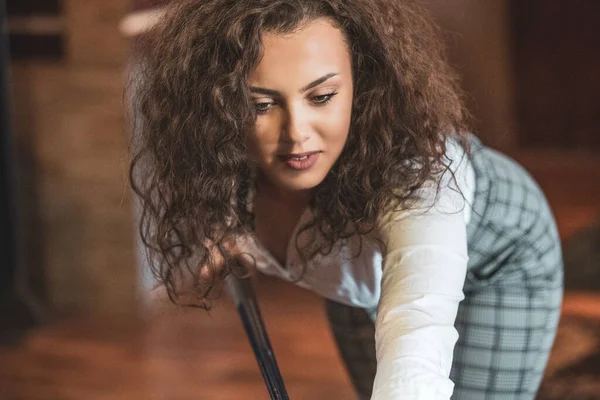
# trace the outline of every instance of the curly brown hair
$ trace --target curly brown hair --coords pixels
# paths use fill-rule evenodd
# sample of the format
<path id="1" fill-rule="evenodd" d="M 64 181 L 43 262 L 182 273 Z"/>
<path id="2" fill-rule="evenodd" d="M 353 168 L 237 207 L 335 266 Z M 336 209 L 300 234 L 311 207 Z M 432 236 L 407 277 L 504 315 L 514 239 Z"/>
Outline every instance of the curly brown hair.
<path id="1" fill-rule="evenodd" d="M 234 257 L 225 244 L 253 231 L 253 215 L 247 203 L 257 172 L 246 147 L 246 136 L 254 129 L 256 116 L 247 79 L 260 60 L 263 49 L 261 37 L 265 33 L 291 33 L 317 18 L 326 18 L 343 32 L 352 60 L 354 92 L 351 126 L 347 142 L 340 157 L 322 183 L 313 189 L 309 206 L 315 216 L 299 232 L 318 232 L 322 240 L 309 242 L 300 249 L 306 261 L 318 253 L 329 254 L 337 241 L 371 232 L 381 214 L 391 207 L 407 205 L 422 185 L 448 166 L 444 159 L 446 139 L 454 136 L 468 149 L 464 110 L 455 78 L 446 62 L 438 32 L 413 1 L 337 0 L 187 0 L 176 3 L 157 26 L 148 34 L 138 52 L 139 70 L 135 77 L 133 100 L 134 132 L 134 154 L 131 165 L 131 184 L 141 203 L 140 234 L 148 251 L 154 275 L 164 285 L 173 301 L 181 300 L 178 291 L 183 275 L 189 275 L 195 283 L 195 305 L 209 307 L 208 295 L 217 288 L 232 268 Z M 226 267 L 217 275 L 217 264 L 224 261 Z"/>

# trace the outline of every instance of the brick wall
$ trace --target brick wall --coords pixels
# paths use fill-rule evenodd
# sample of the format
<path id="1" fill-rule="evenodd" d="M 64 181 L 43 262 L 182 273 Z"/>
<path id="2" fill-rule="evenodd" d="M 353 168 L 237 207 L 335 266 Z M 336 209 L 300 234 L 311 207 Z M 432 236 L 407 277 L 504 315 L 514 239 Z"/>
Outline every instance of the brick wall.
<path id="1" fill-rule="evenodd" d="M 129 314 L 135 312 L 137 277 L 133 247 L 133 231 L 127 175 L 127 143 L 122 106 L 122 96 L 127 44 L 116 29 L 129 4 L 126 0 L 107 0 L 100 2 L 67 0 L 63 2 L 66 25 L 67 60 L 60 62 L 19 61 L 13 64 L 13 83 L 16 135 L 19 152 L 20 186 L 25 244 L 23 264 L 29 279 L 43 285 L 47 303 L 57 312 Z"/>

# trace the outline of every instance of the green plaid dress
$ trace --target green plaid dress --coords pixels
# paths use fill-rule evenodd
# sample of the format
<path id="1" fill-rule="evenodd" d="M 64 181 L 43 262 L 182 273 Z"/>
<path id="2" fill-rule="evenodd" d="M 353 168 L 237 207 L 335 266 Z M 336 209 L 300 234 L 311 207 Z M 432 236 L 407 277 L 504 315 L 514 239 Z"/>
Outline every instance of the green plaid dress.
<path id="1" fill-rule="evenodd" d="M 533 400 L 540 384 L 557 329 L 563 292 L 563 265 L 560 241 L 553 216 L 543 193 L 529 174 L 513 160 L 485 146 L 476 138 L 472 136 L 472 153 L 470 158 L 475 172 L 475 193 L 471 218 L 467 226 L 467 237 L 469 258 L 467 275 L 464 287 L 465 299 L 460 303 L 455 326 L 459 334 L 450 376 L 455 385 L 453 400 Z M 370 399 L 376 369 L 374 330 L 375 310 L 365 310 L 326 300 L 326 310 L 337 345 L 360 399 Z"/>

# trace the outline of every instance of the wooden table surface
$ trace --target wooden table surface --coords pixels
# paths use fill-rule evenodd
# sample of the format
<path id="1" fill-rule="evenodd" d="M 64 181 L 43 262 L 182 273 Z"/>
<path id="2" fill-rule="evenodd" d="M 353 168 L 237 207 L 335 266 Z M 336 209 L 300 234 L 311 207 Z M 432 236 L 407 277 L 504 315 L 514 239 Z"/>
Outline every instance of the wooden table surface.
<path id="1" fill-rule="evenodd" d="M 17 346 L 0 347 L 0 400 L 82 400 L 135 399 L 213 400 L 268 399 L 267 392 L 234 308 L 223 300 L 208 314 L 204 311 L 159 307 L 143 319 L 135 321 L 101 317 L 68 319 L 31 331 Z M 266 277 L 259 282 L 261 306 L 274 349 L 291 399 L 318 399 L 339 400 L 354 399 L 354 395 L 334 346 L 322 308 L 322 302 L 315 294 Z M 582 318 L 588 321 L 596 321 L 600 328 L 600 294 L 567 293 L 565 297 L 563 319 L 554 352 L 549 364 L 547 375 L 557 374 L 564 367 L 600 348 L 600 330 L 595 338 L 576 330 L 572 322 Z M 600 399 L 600 386 L 597 393 Z"/>

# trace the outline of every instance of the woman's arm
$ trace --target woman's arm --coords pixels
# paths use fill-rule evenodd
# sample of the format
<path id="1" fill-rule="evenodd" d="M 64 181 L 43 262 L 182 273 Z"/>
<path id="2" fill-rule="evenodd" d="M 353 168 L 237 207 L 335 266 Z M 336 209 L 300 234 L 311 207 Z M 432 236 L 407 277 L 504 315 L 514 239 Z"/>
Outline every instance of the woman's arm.
<path id="1" fill-rule="evenodd" d="M 377 374 L 375 379 L 372 400 L 383 400 L 450 399 L 454 386 L 449 378 L 454 346 L 458 337 L 454 324 L 459 303 L 464 297 L 462 290 L 465 278 L 468 258 L 464 212 L 466 205 L 460 193 L 443 184 L 436 207 L 390 213 L 382 223 L 381 234 L 387 248 L 383 264 L 382 290 L 376 323 Z M 424 190 L 434 196 L 434 187 Z"/>

